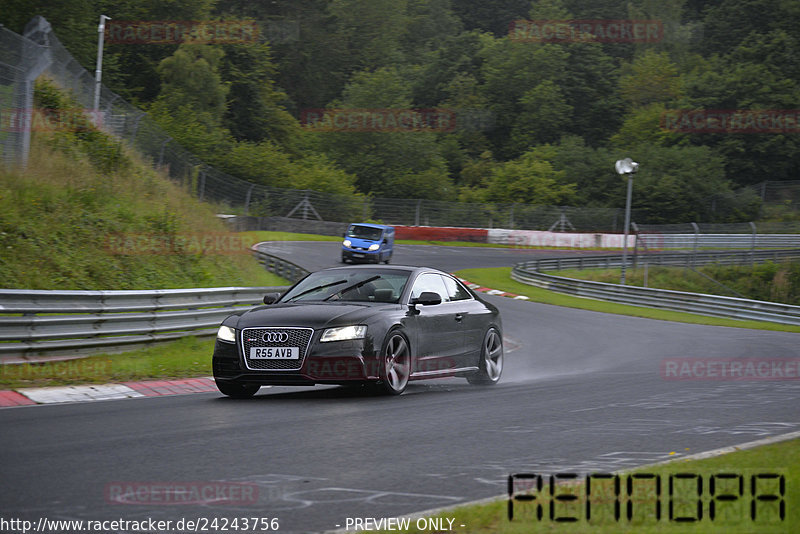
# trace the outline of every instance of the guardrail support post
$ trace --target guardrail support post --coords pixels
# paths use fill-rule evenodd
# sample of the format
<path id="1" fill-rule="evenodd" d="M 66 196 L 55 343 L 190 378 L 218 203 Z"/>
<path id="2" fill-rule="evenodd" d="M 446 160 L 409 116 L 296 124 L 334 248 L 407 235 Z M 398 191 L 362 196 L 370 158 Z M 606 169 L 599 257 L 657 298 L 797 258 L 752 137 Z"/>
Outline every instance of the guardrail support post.
<path id="1" fill-rule="evenodd" d="M 751 253 L 751 266 L 754 266 L 755 260 L 755 251 L 757 235 L 757 231 L 756 224 L 752 221 L 748 224 L 750 224 L 752 230 Z"/>
<path id="2" fill-rule="evenodd" d="M 696 257 L 698 248 L 699 236 L 699 226 L 694 222 L 689 224 L 691 224 L 694 230 L 694 240 L 692 256 L 691 263 L 692 268 L 694 268 L 696 261 Z"/>

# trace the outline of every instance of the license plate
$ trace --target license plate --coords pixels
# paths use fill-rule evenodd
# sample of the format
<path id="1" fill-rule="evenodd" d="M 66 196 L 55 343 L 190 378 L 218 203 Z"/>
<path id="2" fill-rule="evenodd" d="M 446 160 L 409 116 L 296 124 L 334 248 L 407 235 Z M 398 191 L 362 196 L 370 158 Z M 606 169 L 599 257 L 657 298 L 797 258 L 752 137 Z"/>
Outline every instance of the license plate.
<path id="1" fill-rule="evenodd" d="M 352 256 L 355 257 L 360 258 L 364 258 L 365 256 L 365 254 L 357 253 L 353 253 Z"/>
<path id="2" fill-rule="evenodd" d="M 250 359 L 263 359 L 286 360 L 295 360 L 299 359 L 299 347 L 250 347 Z"/>

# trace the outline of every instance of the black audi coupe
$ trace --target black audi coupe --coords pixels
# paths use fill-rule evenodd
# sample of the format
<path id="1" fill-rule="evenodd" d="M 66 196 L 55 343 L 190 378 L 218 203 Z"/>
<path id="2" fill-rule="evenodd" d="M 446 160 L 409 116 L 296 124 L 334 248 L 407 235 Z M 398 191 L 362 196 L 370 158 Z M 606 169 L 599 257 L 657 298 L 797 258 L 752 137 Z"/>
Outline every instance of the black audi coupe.
<path id="1" fill-rule="evenodd" d="M 500 379 L 503 365 L 502 325 L 499 311 L 449 274 L 430 268 L 395 266 L 350 266 L 322 270 L 308 275 L 282 294 L 269 294 L 264 297 L 265 306 L 251 308 L 227 317 L 219 328 L 213 355 L 213 374 L 219 390 L 230 397 L 244 398 L 253 396 L 262 385 L 298 385 L 331 384 L 362 386 L 392 395 L 400 395 L 411 380 L 453 376 L 465 377 L 472 384 L 493 385 Z"/>

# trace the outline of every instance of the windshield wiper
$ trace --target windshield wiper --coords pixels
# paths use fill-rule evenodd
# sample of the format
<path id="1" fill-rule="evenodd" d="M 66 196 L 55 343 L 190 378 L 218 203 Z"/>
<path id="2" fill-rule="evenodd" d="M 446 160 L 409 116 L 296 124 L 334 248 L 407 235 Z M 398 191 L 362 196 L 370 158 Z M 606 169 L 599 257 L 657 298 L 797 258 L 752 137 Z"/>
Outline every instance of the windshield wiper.
<path id="1" fill-rule="evenodd" d="M 337 281 L 317 286 L 304 291 L 298 294 L 293 296 L 284 302 L 290 302 L 298 298 L 310 293 L 333 286 L 348 282 L 344 279 L 343 279 Z"/>
<path id="2" fill-rule="evenodd" d="M 323 299 L 324 302 L 336 295 L 342 295 L 347 292 L 353 290 L 357 289 L 368 283 L 381 278 L 381 275 L 375 275 L 375 276 L 368 278 L 357 283 L 347 287 Z"/>

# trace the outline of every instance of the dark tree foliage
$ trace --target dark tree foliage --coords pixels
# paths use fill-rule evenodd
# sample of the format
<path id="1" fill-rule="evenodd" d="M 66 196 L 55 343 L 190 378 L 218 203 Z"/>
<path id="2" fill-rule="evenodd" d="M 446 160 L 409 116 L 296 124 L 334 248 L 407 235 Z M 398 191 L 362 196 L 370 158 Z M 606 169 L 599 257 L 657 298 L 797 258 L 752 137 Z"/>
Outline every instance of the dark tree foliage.
<path id="1" fill-rule="evenodd" d="M 479 30 L 491 33 L 496 36 L 503 36 L 508 34 L 510 23 L 517 19 L 526 19 L 531 5 L 530 0 L 498 0 L 491 2 L 483 0 L 454 0 L 452 8 L 454 13 L 460 18 L 466 30 Z"/>
<path id="2" fill-rule="evenodd" d="M 119 20 L 253 20 L 262 29 L 258 43 L 187 48 L 183 45 L 106 45 L 103 81 L 114 91 L 150 112 L 172 136 L 213 164 L 264 184 L 394 196 L 441 199 L 566 202 L 579 205 L 620 207 L 625 185 L 612 171 L 613 160 L 628 156 L 642 160 L 634 197 L 640 214 L 651 222 L 680 222 L 693 219 L 729 221 L 753 217 L 754 199 L 733 189 L 767 180 L 796 180 L 800 174 L 800 142 L 796 133 L 679 133 L 663 128 L 662 117 L 669 110 L 794 110 L 800 99 L 800 2 L 787 0 L 215 0 L 0 0 L 0 23 L 19 34 L 34 14 L 48 18 L 60 40 L 89 72 L 94 70 L 99 14 Z M 299 122 L 304 110 L 339 108 L 444 109 L 459 116 L 455 128 L 438 131 L 311 132 Z M 662 20 L 665 31 L 662 39 L 648 44 L 625 42 L 522 42 L 509 37 L 509 25 L 518 20 Z"/>

